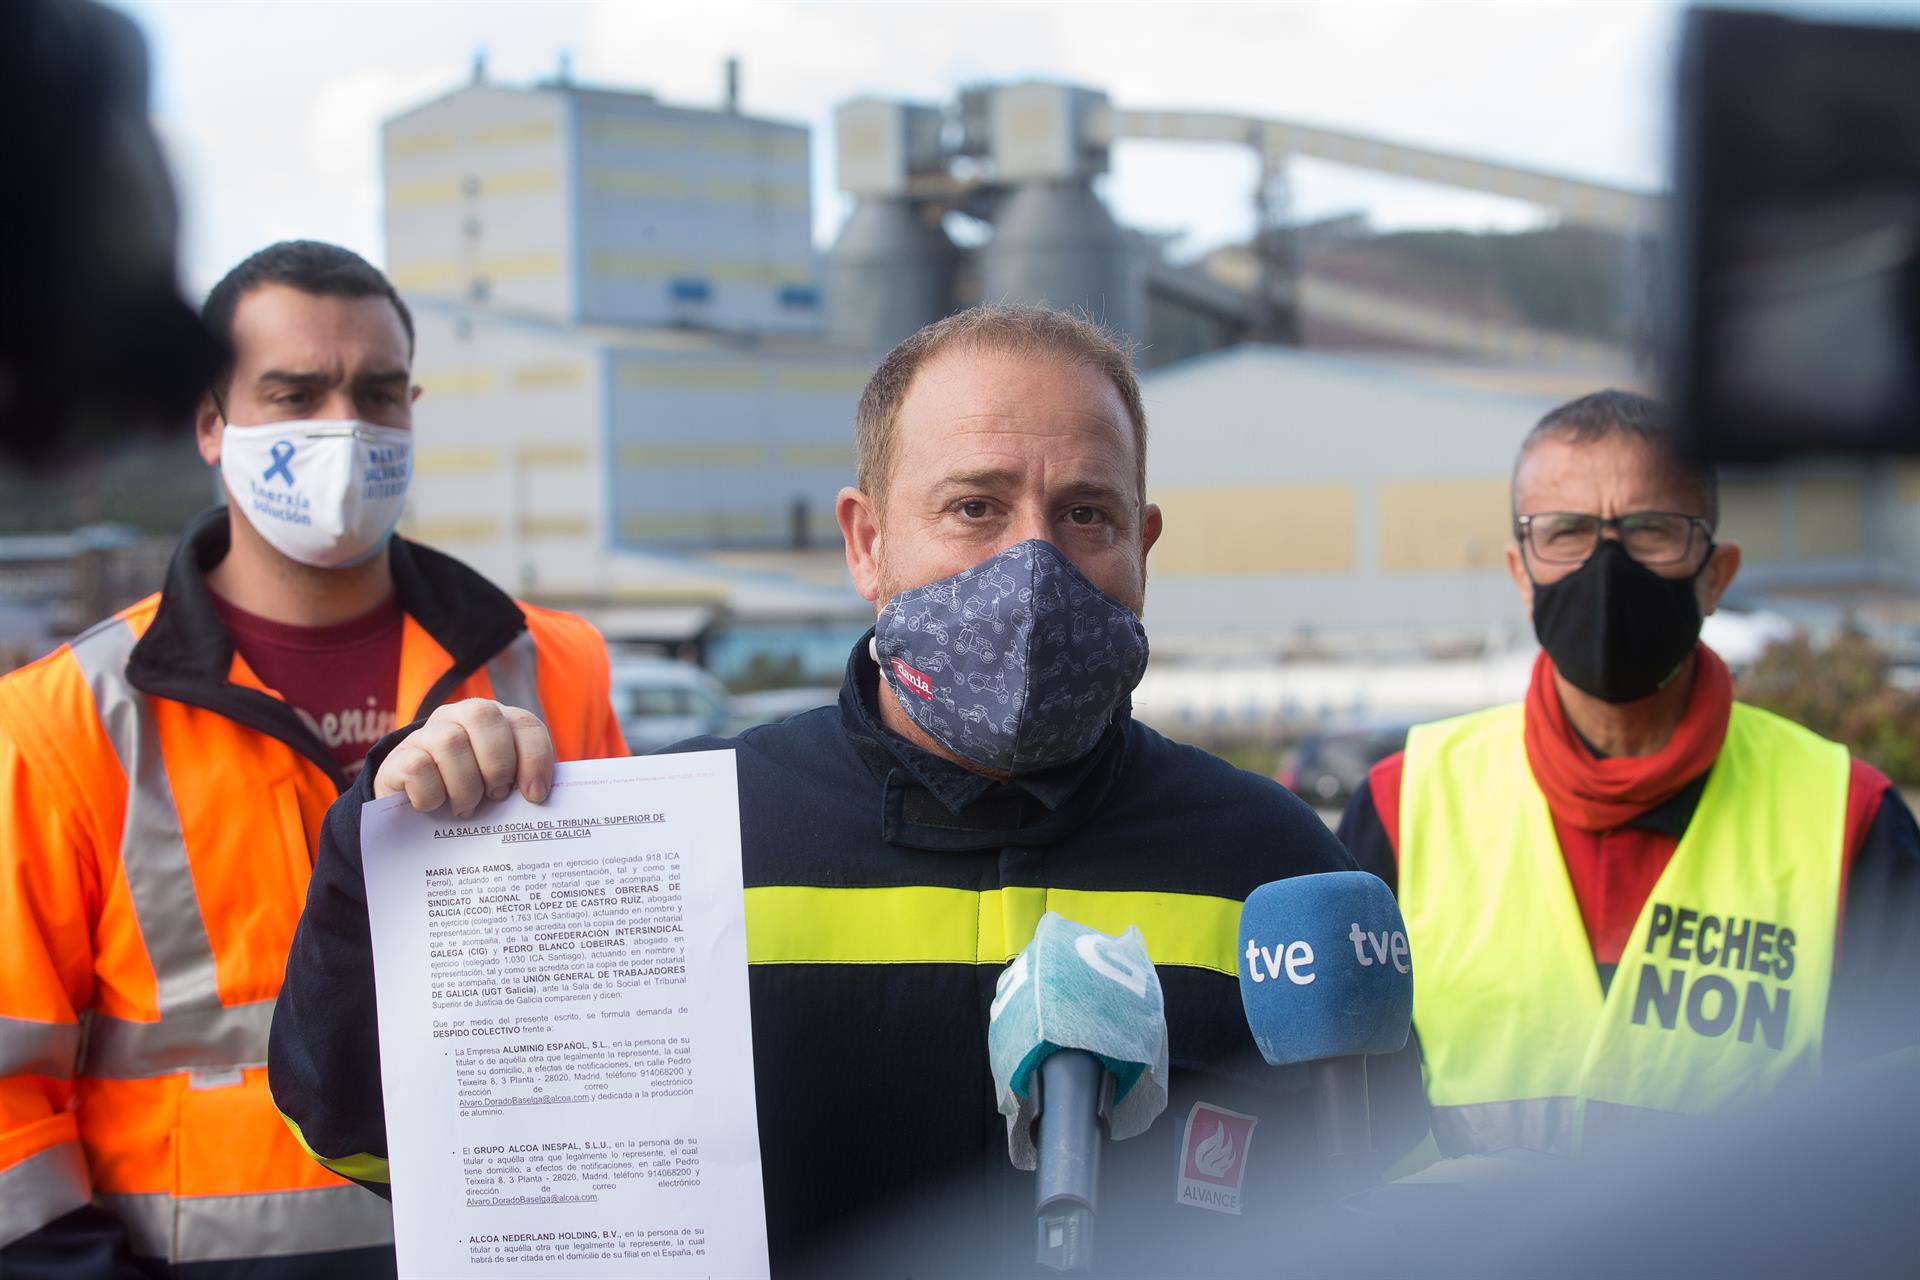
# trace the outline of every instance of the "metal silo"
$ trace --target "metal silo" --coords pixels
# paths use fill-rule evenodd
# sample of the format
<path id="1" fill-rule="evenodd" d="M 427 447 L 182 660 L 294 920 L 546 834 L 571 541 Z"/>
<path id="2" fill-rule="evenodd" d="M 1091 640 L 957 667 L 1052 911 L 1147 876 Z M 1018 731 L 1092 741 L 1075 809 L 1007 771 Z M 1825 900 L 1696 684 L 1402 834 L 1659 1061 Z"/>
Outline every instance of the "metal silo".
<path id="1" fill-rule="evenodd" d="M 1085 179 L 1029 181 L 1013 187 L 993 213 L 993 239 L 979 252 L 983 301 L 1047 305 L 1064 309 L 1080 309 L 1119 333 L 1132 332 L 1131 279 L 1125 238 L 1107 210 Z"/>
<path id="2" fill-rule="evenodd" d="M 859 200 L 827 259 L 827 305 L 830 333 L 837 340 L 884 352 L 917 329 L 946 315 L 952 307 L 953 280 L 957 251 L 942 227 L 923 218 L 920 206 L 906 199 L 870 197 Z"/>

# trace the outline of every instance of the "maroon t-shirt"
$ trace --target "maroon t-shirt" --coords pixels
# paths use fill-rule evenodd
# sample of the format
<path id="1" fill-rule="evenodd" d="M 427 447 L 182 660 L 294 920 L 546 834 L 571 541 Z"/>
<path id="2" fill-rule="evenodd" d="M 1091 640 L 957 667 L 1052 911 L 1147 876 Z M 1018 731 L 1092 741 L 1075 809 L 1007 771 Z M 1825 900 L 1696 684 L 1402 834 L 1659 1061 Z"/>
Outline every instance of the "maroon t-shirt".
<path id="1" fill-rule="evenodd" d="M 404 613 L 394 597 L 368 613 L 341 623 L 316 627 L 290 625 L 253 615 L 216 596 L 214 602 L 240 654 L 268 688 L 280 693 L 350 777 L 357 775 L 371 746 L 395 727 Z"/>

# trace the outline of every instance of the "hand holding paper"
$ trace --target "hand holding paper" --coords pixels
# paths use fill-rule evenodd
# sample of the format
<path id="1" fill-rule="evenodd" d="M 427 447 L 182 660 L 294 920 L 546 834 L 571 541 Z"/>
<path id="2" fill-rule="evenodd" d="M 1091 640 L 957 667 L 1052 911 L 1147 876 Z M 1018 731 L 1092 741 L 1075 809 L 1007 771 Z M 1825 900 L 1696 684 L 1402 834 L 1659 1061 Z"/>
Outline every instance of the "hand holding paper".
<path id="1" fill-rule="evenodd" d="M 470 792 L 449 785 L 454 812 L 416 813 L 397 791 L 366 805 L 361 829 L 378 993 L 381 1058 L 400 1274 L 571 1277 L 766 1276 L 769 1264 L 754 1091 L 735 755 L 719 751 L 564 764 L 543 806 L 513 795 L 458 816 Z M 439 775 L 498 767 L 501 723 L 518 712 L 479 702 L 421 748 Z M 464 767 L 456 728 L 473 750 Z"/>
<path id="2" fill-rule="evenodd" d="M 500 802 L 516 790 L 534 804 L 543 803 L 551 793 L 556 754 L 545 726 L 532 712 L 485 699 L 471 699 L 437 708 L 423 727 L 407 737 L 391 751 L 375 776 L 374 793 L 377 798 L 404 791 L 413 810 L 426 814 L 450 802 L 453 816 L 464 818 L 484 799 Z"/>

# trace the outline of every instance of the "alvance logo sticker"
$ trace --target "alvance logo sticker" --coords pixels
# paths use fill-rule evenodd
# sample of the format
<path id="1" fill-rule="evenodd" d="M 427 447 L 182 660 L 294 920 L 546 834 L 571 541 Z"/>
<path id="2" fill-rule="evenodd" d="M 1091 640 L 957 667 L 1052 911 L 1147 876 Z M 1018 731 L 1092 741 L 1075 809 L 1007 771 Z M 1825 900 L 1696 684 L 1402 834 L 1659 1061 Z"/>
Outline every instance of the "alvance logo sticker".
<path id="1" fill-rule="evenodd" d="M 1199 1102 L 1190 1110 L 1180 1151 L 1180 1162 L 1176 1200 L 1180 1204 L 1238 1215 L 1252 1133 L 1258 1118 Z"/>

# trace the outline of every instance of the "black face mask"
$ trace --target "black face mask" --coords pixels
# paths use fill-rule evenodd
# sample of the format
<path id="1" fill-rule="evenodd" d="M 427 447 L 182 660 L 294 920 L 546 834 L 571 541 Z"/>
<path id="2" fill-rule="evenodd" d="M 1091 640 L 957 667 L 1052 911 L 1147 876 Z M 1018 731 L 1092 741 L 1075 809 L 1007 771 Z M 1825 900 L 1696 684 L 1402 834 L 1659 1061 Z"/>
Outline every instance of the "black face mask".
<path id="1" fill-rule="evenodd" d="M 1603 539 L 1580 569 L 1557 581 L 1534 586 L 1532 614 L 1536 635 L 1561 675 L 1581 690 L 1608 703 L 1629 703 L 1653 695 L 1674 676 L 1697 644 L 1703 621 L 1694 587 L 1699 572 L 1684 578 L 1666 578 L 1633 559 L 1617 539 Z"/>

